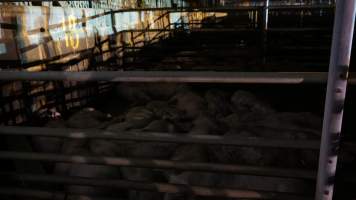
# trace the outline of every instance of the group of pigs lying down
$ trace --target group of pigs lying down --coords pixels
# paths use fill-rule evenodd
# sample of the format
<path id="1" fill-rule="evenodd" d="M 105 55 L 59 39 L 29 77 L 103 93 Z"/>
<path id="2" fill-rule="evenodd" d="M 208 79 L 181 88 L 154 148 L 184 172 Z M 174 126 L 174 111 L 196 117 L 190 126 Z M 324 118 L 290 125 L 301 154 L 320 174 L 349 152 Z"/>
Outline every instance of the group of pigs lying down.
<path id="1" fill-rule="evenodd" d="M 189 134 L 208 135 L 218 135 L 228 138 L 260 138 L 293 140 L 304 139 L 319 139 L 321 130 L 321 118 L 310 113 L 298 113 L 278 112 L 249 92 L 241 90 L 230 92 L 214 89 L 209 89 L 198 93 L 187 85 L 167 84 L 120 84 L 115 88 L 116 98 L 109 101 L 117 103 L 110 109 L 111 113 L 103 113 L 105 109 L 88 107 L 76 112 L 67 119 L 57 119 L 48 122 L 47 127 L 58 128 L 62 127 L 83 129 L 88 128 L 103 129 L 119 133 L 130 131 L 138 131 L 143 135 L 148 132 L 156 132 L 181 135 Z M 277 167 L 282 168 L 316 169 L 319 151 L 287 149 L 229 146 L 143 142 L 95 139 L 65 139 L 42 137 L 33 137 L 32 142 L 35 149 L 40 152 L 65 154 L 70 155 L 85 155 L 183 161 Z M 314 188 L 303 180 L 245 175 L 170 170 L 85 164 L 55 163 L 49 172 L 57 175 L 112 179 L 119 179 L 135 181 L 196 185 L 214 187 L 243 188 L 243 189 L 300 193 L 308 192 Z M 137 200 L 220 199 L 176 194 L 167 194 L 144 191 L 126 190 L 72 185 L 68 185 L 64 188 L 67 193 L 80 193 L 95 196 L 113 196 L 118 199 Z M 121 102 L 130 102 L 120 109 Z M 123 112 L 116 112 L 116 110 L 126 110 Z M 104 103 L 103 107 L 110 105 Z"/>

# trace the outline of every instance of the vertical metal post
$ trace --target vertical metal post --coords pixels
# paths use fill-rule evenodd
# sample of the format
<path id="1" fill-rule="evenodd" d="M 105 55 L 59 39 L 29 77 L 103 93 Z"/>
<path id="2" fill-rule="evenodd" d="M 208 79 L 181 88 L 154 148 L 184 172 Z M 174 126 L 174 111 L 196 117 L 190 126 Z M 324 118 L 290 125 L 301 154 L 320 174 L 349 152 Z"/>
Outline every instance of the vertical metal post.
<path id="1" fill-rule="evenodd" d="M 356 0 L 338 0 L 336 3 L 336 10 L 334 24 L 333 36 L 328 80 L 324 116 L 320 151 L 316 193 L 315 200 L 331 200 L 333 196 L 333 192 L 337 160 L 337 153 L 341 131 L 343 113 L 343 109 L 346 91 L 349 64 L 351 51 L 355 20 Z"/>
<path id="2" fill-rule="evenodd" d="M 264 31 L 267 31 L 268 29 L 268 19 L 269 15 L 268 17 L 269 7 L 269 0 L 265 0 L 264 10 L 263 17 L 263 27 Z"/>
<path id="3" fill-rule="evenodd" d="M 265 4 L 263 8 L 263 13 L 262 36 L 262 63 L 265 64 L 266 62 L 267 43 L 267 36 L 268 26 L 269 8 L 269 0 L 265 0 Z"/>

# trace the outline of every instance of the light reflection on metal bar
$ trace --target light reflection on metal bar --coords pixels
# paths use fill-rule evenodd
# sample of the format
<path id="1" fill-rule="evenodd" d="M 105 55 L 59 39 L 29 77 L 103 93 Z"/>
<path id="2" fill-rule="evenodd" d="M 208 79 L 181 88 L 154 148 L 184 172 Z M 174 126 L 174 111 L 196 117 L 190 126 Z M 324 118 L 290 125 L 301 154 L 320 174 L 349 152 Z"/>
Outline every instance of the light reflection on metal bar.
<path id="1" fill-rule="evenodd" d="M 268 27 L 268 23 L 269 11 L 268 12 L 269 8 L 270 4 L 269 6 L 269 0 L 265 0 L 264 12 L 263 15 L 264 13 L 263 18 L 263 30 L 266 31 L 267 31 Z"/>
<path id="2" fill-rule="evenodd" d="M 129 158 L 113 157 L 93 156 L 71 155 L 66 155 L 42 153 L 24 152 L 0 151 L 0 159 L 12 159 L 41 161 L 52 162 L 64 162 L 71 163 L 90 164 L 94 164 L 116 166 L 137 167 L 148 168 L 169 169 L 189 171 L 203 171 L 212 172 L 231 173 L 252 175 L 263 176 L 267 176 L 289 178 L 315 179 L 317 173 L 313 171 L 294 169 L 289 169 L 266 167 L 222 164 L 189 162 L 184 162 L 164 160 L 140 159 Z"/>
<path id="3" fill-rule="evenodd" d="M 256 83 L 263 84 L 290 84 L 313 83 L 326 83 L 327 77 L 327 72 L 226 72 L 204 71 L 105 71 L 107 72 L 101 71 L 69 72 L 61 71 L 29 72 L 19 71 L 0 71 L 0 80 L 4 80 L 9 81 L 14 80 L 27 81 L 25 80 L 42 81 L 49 81 L 53 80 L 60 81 L 64 80 L 71 81 L 98 81 L 121 82 L 174 82 L 197 83 L 245 83 L 251 84 Z M 355 77 L 355 74 L 351 74 L 351 78 L 350 83 L 355 83 L 352 77 Z"/>

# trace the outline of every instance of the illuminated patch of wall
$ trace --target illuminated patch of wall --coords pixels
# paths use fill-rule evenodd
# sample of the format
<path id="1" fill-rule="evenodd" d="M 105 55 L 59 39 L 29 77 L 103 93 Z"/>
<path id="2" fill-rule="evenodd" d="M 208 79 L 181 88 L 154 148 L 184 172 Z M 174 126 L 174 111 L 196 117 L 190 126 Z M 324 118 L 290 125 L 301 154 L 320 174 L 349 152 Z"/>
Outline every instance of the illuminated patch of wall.
<path id="1" fill-rule="evenodd" d="M 0 21 L 3 25 L 0 29 L 1 34 L 0 41 L 1 43 L 5 44 L 7 50 L 6 54 L 0 54 L 0 60 L 17 60 L 19 59 L 17 49 L 15 37 L 15 30 L 11 28 L 11 24 L 13 24 L 16 19 L 11 13 L 5 11 L 10 7 L 6 6 L 0 6 Z M 6 25 L 9 25 L 9 27 L 2 27 Z"/>
<path id="2" fill-rule="evenodd" d="M 6 49 L 6 45 L 4 43 L 0 43 L 0 54 L 5 54 L 7 52 Z"/>
<path id="3" fill-rule="evenodd" d="M 50 13 L 49 22 L 49 26 L 51 27 L 49 30 L 49 32 L 52 38 L 55 42 L 56 43 L 56 47 L 58 50 L 59 55 L 61 55 L 66 51 L 65 44 L 66 36 L 66 32 L 64 28 L 63 30 L 63 24 L 65 17 L 64 10 L 62 9 L 52 8 Z"/>
<path id="4" fill-rule="evenodd" d="M 34 7 L 12 6 L 0 7 L 2 18 L 7 17 L 5 21 L 10 24 L 15 21 L 21 27 L 20 32 L 15 33 L 16 37 L 0 38 L 0 42 L 4 43 L 8 52 L 12 43 L 16 44 L 21 51 L 21 58 L 22 62 L 29 62 L 44 59 L 49 59 L 56 56 L 61 56 L 61 60 L 66 60 L 78 56 L 76 53 L 85 50 L 89 50 L 93 48 L 100 48 L 104 51 L 109 50 L 110 46 L 120 47 L 124 44 L 141 46 L 146 42 L 155 42 L 161 39 L 168 37 L 168 32 L 163 31 L 162 33 L 152 31 L 132 32 L 129 30 L 136 29 L 162 29 L 173 28 L 174 26 L 168 27 L 173 22 L 187 22 L 201 20 L 207 16 L 214 15 L 211 13 L 204 13 L 198 12 L 194 13 L 181 12 L 171 13 L 163 10 L 159 11 L 132 11 L 111 13 L 109 10 L 99 9 L 87 9 L 52 7 Z M 12 51 L 12 59 L 17 59 L 16 52 Z M 112 53 L 108 52 L 105 57 L 109 58 Z M 14 35 L 14 30 L 11 31 L 9 35 Z M 190 27 L 185 25 L 186 30 Z M 0 31 L 9 31 L 1 29 Z"/>

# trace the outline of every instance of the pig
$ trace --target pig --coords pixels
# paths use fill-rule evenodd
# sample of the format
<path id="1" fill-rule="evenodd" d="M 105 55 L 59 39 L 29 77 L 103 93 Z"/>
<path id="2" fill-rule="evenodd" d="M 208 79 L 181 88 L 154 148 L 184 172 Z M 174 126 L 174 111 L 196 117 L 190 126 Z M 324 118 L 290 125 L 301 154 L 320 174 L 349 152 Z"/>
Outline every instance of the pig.
<path id="1" fill-rule="evenodd" d="M 176 105 L 177 109 L 183 112 L 184 112 L 186 118 L 191 119 L 193 119 L 197 117 L 202 113 L 206 111 L 206 103 L 204 99 L 205 98 L 203 98 L 197 94 L 185 88 L 178 91 L 175 96 L 170 99 L 170 102 Z"/>
<path id="2" fill-rule="evenodd" d="M 163 177 L 162 173 L 158 170 L 142 168 L 125 167 L 121 167 L 121 171 L 123 178 L 123 179 L 127 180 L 143 182 L 159 182 L 159 180 L 163 178 Z M 153 200 L 162 199 L 163 194 L 155 192 L 134 190 L 131 190 L 127 192 L 129 193 L 128 198 L 130 200 Z"/>
<path id="3" fill-rule="evenodd" d="M 206 114 L 201 113 L 194 121 L 193 120 L 191 131 L 190 129 L 189 134 L 194 135 L 202 135 L 219 134 L 220 130 L 219 129 L 219 125 L 217 121 L 212 117 Z"/>
<path id="4" fill-rule="evenodd" d="M 160 131 L 162 131 L 166 130 L 166 132 L 187 132 L 191 129 L 191 125 L 190 121 L 186 120 L 185 121 L 184 113 L 176 108 L 175 106 L 169 104 L 169 102 L 165 101 L 152 101 L 146 105 L 146 108 L 151 110 L 155 115 L 155 118 L 159 120 L 164 120 L 162 121 L 157 121 L 155 122 L 145 129 L 151 129 L 153 132 L 152 128 L 160 124 L 165 124 L 161 122 L 169 122 L 170 125 L 168 129 L 166 128 Z"/>
<path id="5" fill-rule="evenodd" d="M 154 116 L 153 112 L 147 109 L 143 106 L 137 106 L 139 107 L 134 107 L 130 109 L 125 115 L 122 122 L 110 124 L 106 129 L 106 130 L 119 133 L 126 131 L 138 130 L 143 128 L 150 124 L 154 120 Z M 132 146 L 136 146 L 136 143 L 131 141 L 112 141 L 97 139 L 92 141 L 91 141 L 89 145 L 91 150 L 96 154 L 100 155 L 121 156 L 129 156 Z"/>
<path id="6" fill-rule="evenodd" d="M 97 129 L 105 127 L 109 122 L 110 118 L 111 117 L 101 112 L 89 107 L 90 108 L 85 108 L 72 115 L 66 122 L 66 126 L 70 128 L 78 128 L 82 129 L 91 128 L 95 128 Z M 86 149 L 90 140 L 86 139 L 67 139 L 64 144 L 62 150 L 62 152 L 66 154 L 79 153 L 85 149 Z"/>
<path id="7" fill-rule="evenodd" d="M 167 173 L 169 183 L 186 185 L 203 186 L 215 188 L 222 188 L 256 190 L 273 191 L 289 193 L 298 193 L 311 192 L 313 183 L 290 178 L 280 178 L 259 176 L 247 175 L 239 175 L 219 173 L 188 171 L 173 173 Z M 209 162 L 209 152 L 204 147 L 197 145 L 184 145 L 176 150 L 176 152 L 172 158 L 172 160 L 199 162 Z M 199 197 L 188 194 L 166 194 L 163 200 L 176 200 L 189 199 L 193 200 L 214 199 L 222 199 L 224 198 Z"/>
<path id="8" fill-rule="evenodd" d="M 270 106 L 259 100 L 251 93 L 245 91 L 239 90 L 235 92 L 234 93 L 231 97 L 232 110 L 236 113 L 240 114 L 247 113 L 255 113 L 257 118 L 258 117 L 263 117 L 272 113 L 274 113 L 274 111 Z"/>
<path id="9" fill-rule="evenodd" d="M 207 152 L 204 146 L 198 145 L 183 145 L 176 149 L 174 154 L 170 160 L 179 161 L 202 162 L 208 162 L 208 157 Z M 199 177 L 195 175 L 195 172 L 186 171 L 180 172 L 175 172 L 169 171 L 165 173 L 169 183 L 174 184 L 191 185 L 194 181 L 199 182 L 198 185 L 202 184 L 205 185 L 214 185 L 215 179 L 212 177 L 203 176 Z M 168 193 L 164 195 L 164 200 L 178 200 L 189 199 L 193 200 L 196 197 L 186 194 L 182 194 Z M 219 176 L 216 174 L 212 176 Z M 192 178 L 197 180 L 191 180 Z"/>
<path id="10" fill-rule="evenodd" d="M 111 115 L 105 114 L 101 112 L 96 110 L 95 108 L 89 107 L 81 110 L 72 115 L 66 122 L 66 126 L 70 128 L 104 128 L 107 124 L 111 118 Z"/>
<path id="11" fill-rule="evenodd" d="M 207 103 L 208 112 L 213 116 L 214 116 L 218 119 L 223 118 L 230 114 L 231 114 L 231 105 L 228 98 L 228 94 L 219 90 L 213 89 L 209 90 L 205 93 L 205 99 Z"/>
<path id="12" fill-rule="evenodd" d="M 149 124 L 154 118 L 154 113 L 148 109 L 143 106 L 137 106 L 139 107 L 134 107 L 132 108 L 126 113 L 124 121 L 122 123 L 112 124 L 107 127 L 107 130 L 114 131 L 121 131 L 139 129 L 143 128 Z"/>
<path id="13" fill-rule="evenodd" d="M 109 166 L 89 164 L 71 164 L 71 165 L 68 171 L 67 176 L 81 177 L 97 179 L 119 179 L 121 178 L 120 169 L 117 167 L 113 166 Z M 119 190 L 111 188 L 103 188 L 90 186 L 72 185 L 68 185 L 66 189 L 68 193 L 73 193 L 99 196 L 103 196 L 108 195 L 112 196 L 113 194 L 120 195 L 120 193 L 124 193 L 120 190 Z"/>
<path id="14" fill-rule="evenodd" d="M 51 137 L 39 136 L 35 136 L 33 137 L 32 138 L 32 143 L 36 151 L 46 153 L 59 153 L 62 147 L 64 141 L 63 138 Z M 48 122 L 45 126 L 45 127 L 52 128 L 66 128 L 66 126 L 64 120 L 60 119 L 56 119 Z"/>
<path id="15" fill-rule="evenodd" d="M 183 84 L 171 83 L 163 83 L 165 84 L 157 83 L 151 83 L 149 84 L 144 84 L 144 91 L 145 91 L 147 95 L 149 95 L 151 99 L 162 100 L 167 100 L 171 97 L 179 90 L 182 88 L 186 88 L 187 86 Z"/>
<path id="16" fill-rule="evenodd" d="M 151 110 L 154 114 L 156 118 L 167 120 L 172 121 L 170 122 L 176 121 L 181 119 L 181 115 L 184 114 L 176 108 L 165 101 L 150 101 L 146 106 L 147 109 Z"/>
<path id="17" fill-rule="evenodd" d="M 191 145 L 182 145 L 177 148 L 171 158 L 171 160 L 178 161 L 203 162 L 208 162 L 209 160 L 208 152 L 205 146 L 201 145 L 189 144 Z M 217 127 L 216 123 L 209 117 L 203 114 L 201 114 L 194 120 L 192 128 L 188 134 L 193 135 L 203 135 L 214 134 L 214 131 L 216 131 Z M 168 171 L 170 172 L 165 172 L 169 183 L 178 184 L 189 185 L 191 181 L 190 178 L 196 178 L 193 172 L 186 171 L 180 172 L 174 172 Z M 171 200 L 190 199 L 192 200 L 196 198 L 190 195 L 184 194 L 168 194 L 170 193 L 164 195 L 164 200 Z M 205 180 L 203 175 L 201 180 L 200 178 L 200 183 L 208 184 L 214 184 L 215 179 L 210 177 Z"/>
<path id="18" fill-rule="evenodd" d="M 231 189 L 265 191 L 287 193 L 312 193 L 313 187 L 313 183 L 302 180 L 287 178 L 268 177 L 262 176 L 243 175 L 225 174 L 219 173 L 201 172 L 197 172 L 187 171 L 177 176 L 171 177 L 170 182 L 177 184 L 188 185 L 201 186 L 213 188 L 227 188 Z M 180 200 L 187 199 L 196 200 L 219 199 L 225 199 L 227 198 L 209 197 L 203 197 L 195 196 L 188 194 L 166 194 L 163 200 Z"/>
<path id="19" fill-rule="evenodd" d="M 115 88 L 115 93 L 118 97 L 121 101 L 122 100 L 126 101 L 130 105 L 136 106 L 143 105 L 152 99 L 147 95 L 142 86 L 142 84 L 124 83 L 120 83 L 122 84 L 118 84 Z"/>
<path id="20" fill-rule="evenodd" d="M 306 113 L 278 113 L 274 112 L 266 116 L 257 118 L 242 116 L 236 113 L 233 114 L 227 117 L 223 120 L 228 128 L 228 131 L 223 136 L 232 139 L 230 140 L 244 138 L 256 138 L 277 139 L 294 140 L 317 139 L 319 138 L 321 127 L 321 119 Z M 282 167 L 298 167 L 315 166 L 317 162 L 318 153 L 307 150 L 284 149 L 272 148 L 245 147 L 227 146 L 223 146 L 217 147 L 216 146 L 209 148 L 211 149 L 211 153 L 216 160 L 220 162 L 237 163 L 266 166 L 272 165 Z M 311 123 L 312 121 L 317 124 Z M 320 129 L 318 130 L 318 125 Z"/>
<path id="21" fill-rule="evenodd" d="M 67 176 L 77 176 L 89 178 L 120 178 L 120 171 L 118 167 L 101 165 L 86 164 L 66 163 L 56 163 L 55 168 L 55 174 Z M 85 108 L 72 115 L 65 123 L 67 127 L 74 128 L 102 128 L 104 124 L 108 122 L 108 116 L 92 108 Z M 93 155 L 94 153 L 90 147 L 91 142 L 95 141 L 95 139 L 90 140 L 88 139 L 66 139 L 63 143 L 61 151 L 63 154 L 74 155 Z M 113 190 L 105 188 L 100 188 L 88 186 L 84 186 L 68 185 L 65 190 L 70 193 L 77 193 L 91 195 L 100 195 L 111 194 L 118 191 Z M 98 144 L 97 149 L 103 149 L 108 147 L 106 146 L 104 147 L 99 145 Z"/>
<path id="22" fill-rule="evenodd" d="M 186 87 L 185 85 L 172 83 L 167 83 L 163 84 L 159 83 L 148 83 L 150 84 L 144 83 L 146 84 L 138 83 L 122 83 L 118 85 L 117 85 L 115 90 L 118 97 L 119 98 L 128 102 L 132 105 L 136 106 L 143 105 L 150 101 L 151 100 L 167 100 L 176 93 L 176 91 L 180 88 Z"/>

